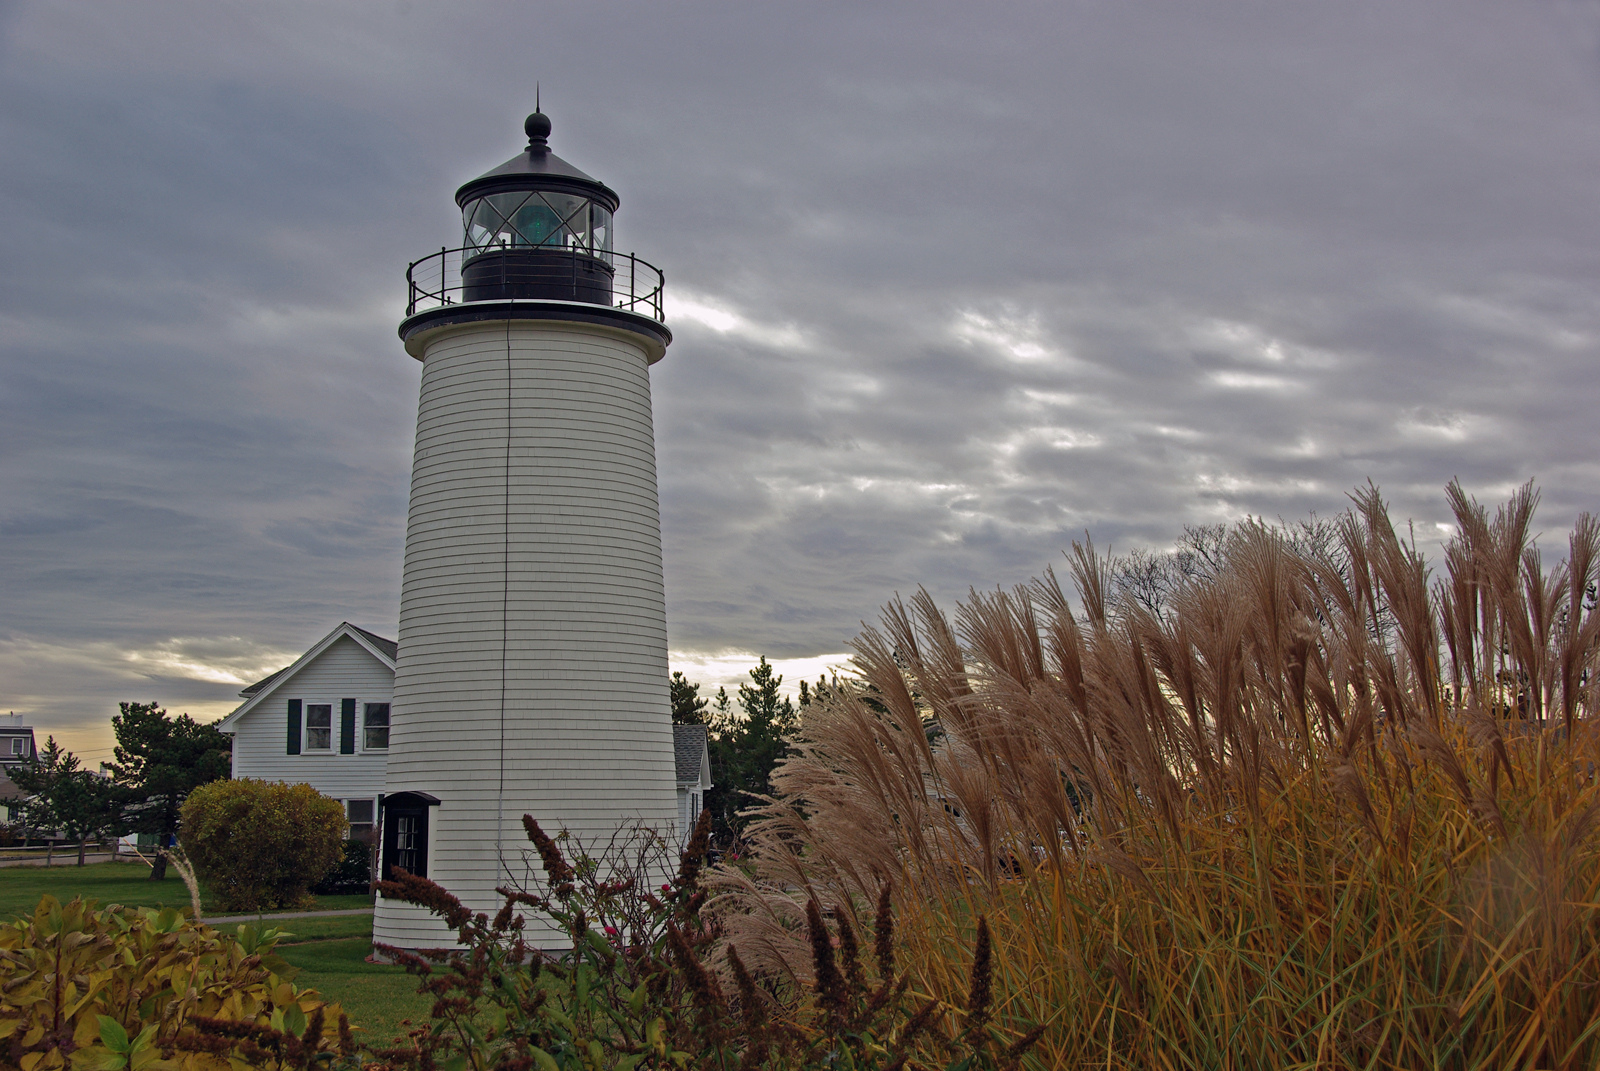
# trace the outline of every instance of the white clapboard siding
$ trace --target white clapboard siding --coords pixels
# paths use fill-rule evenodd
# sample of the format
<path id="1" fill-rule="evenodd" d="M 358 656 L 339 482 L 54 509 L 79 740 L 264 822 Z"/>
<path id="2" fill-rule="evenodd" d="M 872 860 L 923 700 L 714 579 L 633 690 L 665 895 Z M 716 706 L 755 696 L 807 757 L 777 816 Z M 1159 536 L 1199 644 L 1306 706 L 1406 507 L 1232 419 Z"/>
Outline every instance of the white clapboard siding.
<path id="1" fill-rule="evenodd" d="M 530 813 L 551 833 L 566 827 L 588 843 L 607 841 L 622 827 L 641 822 L 672 836 L 678 812 L 668 693 L 667 642 L 649 379 L 645 346 L 621 331 L 573 323 L 521 319 L 507 322 L 461 325 L 438 332 L 425 345 L 406 547 L 387 793 L 418 790 L 442 801 L 430 814 L 428 874 L 475 910 L 493 912 L 500 902 L 493 888 L 527 876 L 521 815 Z M 436 947 L 449 941 L 439 924 L 403 904 L 379 902 L 374 939 L 404 947 Z"/>
<path id="2" fill-rule="evenodd" d="M 375 798 L 384 791 L 387 751 L 365 751 L 362 721 L 365 702 L 392 702 L 393 672 L 351 637 L 343 635 L 288 678 L 274 681 L 233 726 L 233 777 L 308 784 L 325 795 L 339 799 Z M 330 702 L 333 706 L 332 747 L 329 752 L 287 754 L 287 702 L 292 699 L 310 702 Z M 340 702 L 347 697 L 357 700 L 356 754 L 339 754 Z"/>

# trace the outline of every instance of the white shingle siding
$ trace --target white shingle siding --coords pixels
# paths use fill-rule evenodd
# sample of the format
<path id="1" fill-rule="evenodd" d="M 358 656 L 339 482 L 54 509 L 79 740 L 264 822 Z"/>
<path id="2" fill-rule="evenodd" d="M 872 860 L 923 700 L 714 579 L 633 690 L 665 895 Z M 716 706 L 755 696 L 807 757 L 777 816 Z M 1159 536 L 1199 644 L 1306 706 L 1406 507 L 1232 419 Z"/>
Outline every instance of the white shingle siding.
<path id="1" fill-rule="evenodd" d="M 275 681 L 245 705 L 250 707 L 231 727 L 233 739 L 232 776 L 311 785 L 321 793 L 337 799 L 376 798 L 384 789 L 387 752 L 365 750 L 363 726 L 364 704 L 392 702 L 393 672 L 351 637 L 341 636 L 297 672 Z M 287 754 L 287 702 L 291 700 L 332 703 L 332 746 L 329 751 Z M 340 704 L 344 698 L 356 699 L 356 753 L 340 754 Z"/>
<path id="2" fill-rule="evenodd" d="M 678 812 L 669 706 L 664 599 L 649 380 L 644 345 L 623 332 L 573 323 L 516 320 L 509 330 L 510 482 L 507 496 L 507 323 L 448 327 L 426 340 L 404 567 L 387 793 L 420 790 L 443 801 L 430 812 L 430 875 L 476 910 L 495 911 L 508 868 L 522 878 L 522 814 L 531 813 L 552 833 L 564 826 L 587 840 L 604 840 L 633 819 L 664 831 L 674 827 Z M 445 944 L 443 928 L 413 909 L 383 901 L 376 912 L 375 940 L 412 947 Z M 504 724 L 500 711 L 504 658 Z"/>

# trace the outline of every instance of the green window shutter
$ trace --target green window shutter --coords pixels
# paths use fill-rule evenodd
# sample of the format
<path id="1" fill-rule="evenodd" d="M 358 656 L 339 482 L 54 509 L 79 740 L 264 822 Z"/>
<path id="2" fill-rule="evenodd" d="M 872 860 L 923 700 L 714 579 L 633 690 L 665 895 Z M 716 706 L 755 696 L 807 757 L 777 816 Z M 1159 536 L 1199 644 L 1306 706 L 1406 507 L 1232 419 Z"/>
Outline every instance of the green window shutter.
<path id="1" fill-rule="evenodd" d="M 341 700 L 341 719 L 340 754 L 354 754 L 355 746 L 356 699 L 352 698 L 346 698 Z"/>
<path id="2" fill-rule="evenodd" d="M 286 754 L 297 755 L 301 753 L 302 700 L 294 699 L 287 702 L 287 745 Z"/>

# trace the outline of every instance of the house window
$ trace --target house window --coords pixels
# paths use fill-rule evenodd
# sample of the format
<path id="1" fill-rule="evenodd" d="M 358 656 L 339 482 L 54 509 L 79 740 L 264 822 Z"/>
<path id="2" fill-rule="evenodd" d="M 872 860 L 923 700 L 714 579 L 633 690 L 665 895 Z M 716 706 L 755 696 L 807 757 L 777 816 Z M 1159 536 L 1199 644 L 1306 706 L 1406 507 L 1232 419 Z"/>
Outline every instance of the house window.
<path id="1" fill-rule="evenodd" d="M 305 750 L 331 750 L 332 704 L 307 703 L 305 707 Z"/>
<path id="2" fill-rule="evenodd" d="M 374 799 L 353 799 L 346 801 L 347 816 L 350 826 L 349 837 L 370 842 L 374 827 Z"/>
<path id="3" fill-rule="evenodd" d="M 389 748 L 390 714 L 390 703 L 366 703 L 364 710 L 364 727 L 365 731 L 364 748 L 368 750 L 381 750 Z"/>
<path id="4" fill-rule="evenodd" d="M 10 740 L 10 753 L 14 756 L 26 755 L 25 744 L 25 739 L 18 737 Z"/>

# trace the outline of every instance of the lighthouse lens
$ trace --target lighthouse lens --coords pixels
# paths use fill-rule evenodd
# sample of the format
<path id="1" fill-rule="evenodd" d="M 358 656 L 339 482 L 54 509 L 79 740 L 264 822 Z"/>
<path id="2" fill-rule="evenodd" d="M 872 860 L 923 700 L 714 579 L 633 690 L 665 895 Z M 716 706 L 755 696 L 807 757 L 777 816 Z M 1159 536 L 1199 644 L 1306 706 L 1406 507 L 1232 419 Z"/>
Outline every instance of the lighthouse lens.
<path id="1" fill-rule="evenodd" d="M 515 233 L 512 244 L 538 246 L 561 246 L 566 244 L 562 239 L 562 221 L 555 211 L 542 202 L 525 204 L 517 210 L 513 218 Z"/>
<path id="2" fill-rule="evenodd" d="M 537 208 L 541 227 L 545 227 L 543 240 L 533 243 L 547 246 L 588 248 L 588 200 L 581 197 L 550 192 L 540 192 L 530 199 L 529 208 Z"/>

